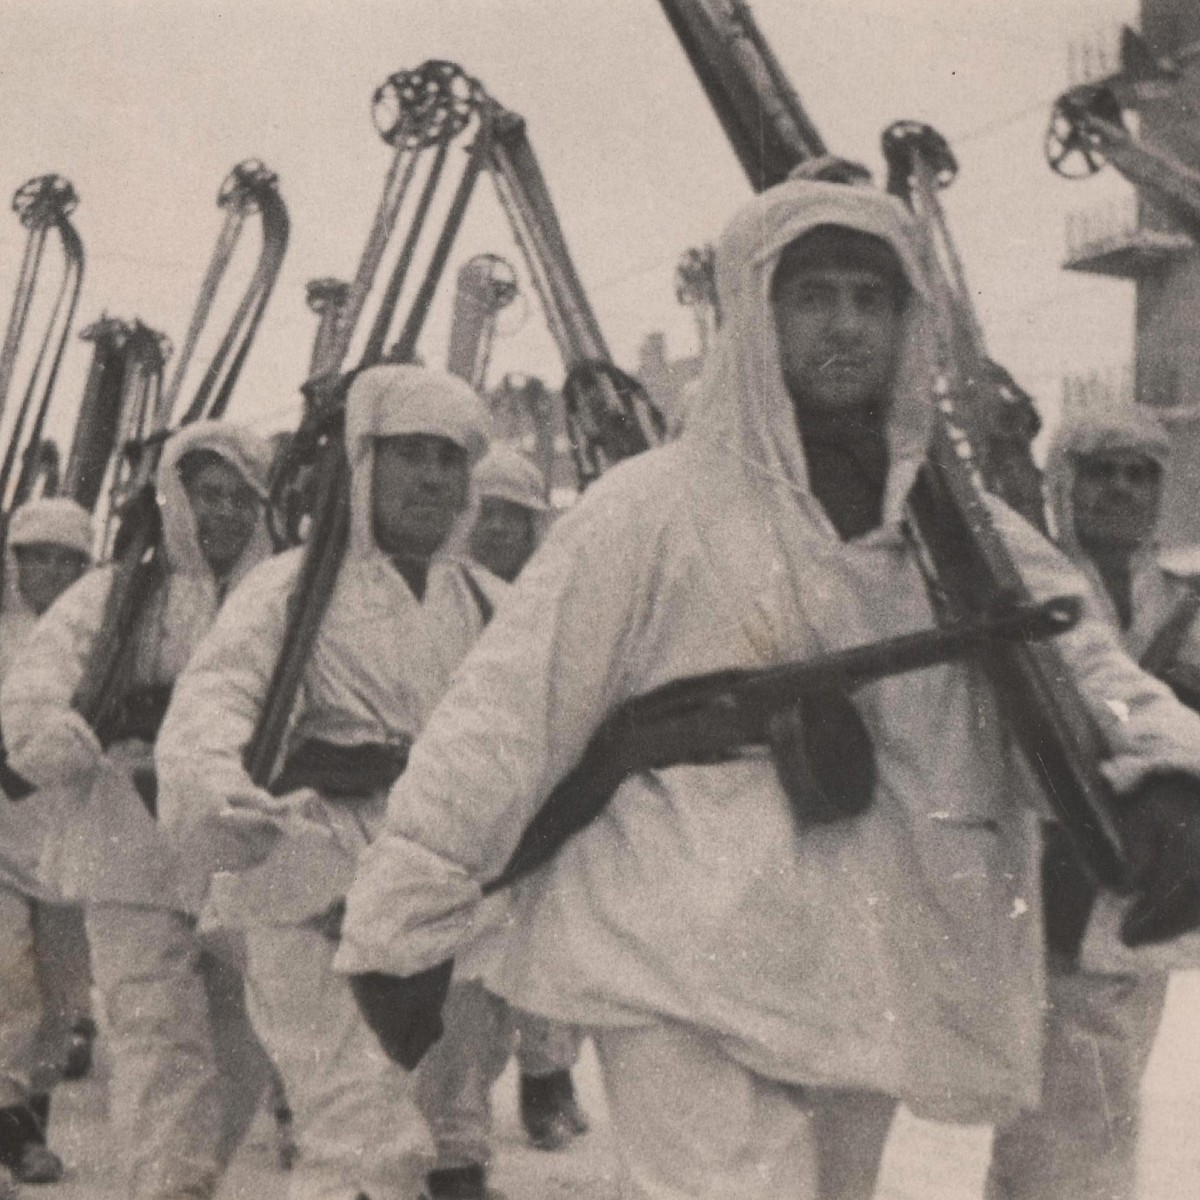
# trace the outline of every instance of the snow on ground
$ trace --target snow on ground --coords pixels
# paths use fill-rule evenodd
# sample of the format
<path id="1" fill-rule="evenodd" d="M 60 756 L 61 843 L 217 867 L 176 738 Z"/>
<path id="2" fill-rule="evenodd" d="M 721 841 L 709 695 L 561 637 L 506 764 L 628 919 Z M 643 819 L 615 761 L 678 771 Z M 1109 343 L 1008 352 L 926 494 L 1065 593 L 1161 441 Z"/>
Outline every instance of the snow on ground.
<path id="1" fill-rule="evenodd" d="M 1193 1200 L 1200 1191 L 1200 972 L 1188 972 L 1173 978 L 1165 1022 L 1146 1077 L 1140 1200 Z M 510 1200 L 623 1200 L 611 1133 L 604 1109 L 595 1058 L 588 1050 L 577 1073 L 577 1084 L 594 1129 L 567 1152 L 548 1155 L 525 1146 L 517 1115 L 515 1074 L 511 1069 L 496 1088 L 497 1160 L 492 1183 Z M 877 1200 L 980 1200 L 991 1131 L 976 1127 L 947 1127 L 919 1121 L 902 1111 L 892 1131 Z M 22 1189 L 29 1200 L 121 1200 L 114 1184 L 102 1079 L 64 1087 L 57 1096 L 51 1142 L 72 1167 L 68 1178 L 62 1185 Z M 220 1200 L 286 1200 L 286 1176 L 274 1166 L 270 1121 L 262 1119 L 239 1156 L 220 1193 Z"/>

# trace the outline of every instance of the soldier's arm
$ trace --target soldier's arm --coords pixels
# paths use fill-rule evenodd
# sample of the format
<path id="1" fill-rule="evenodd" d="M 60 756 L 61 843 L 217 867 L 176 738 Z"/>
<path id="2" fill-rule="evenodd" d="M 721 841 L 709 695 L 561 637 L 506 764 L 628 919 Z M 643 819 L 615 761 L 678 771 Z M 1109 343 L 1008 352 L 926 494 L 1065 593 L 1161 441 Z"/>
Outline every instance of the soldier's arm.
<path id="1" fill-rule="evenodd" d="M 297 555 L 284 555 L 259 565 L 230 595 L 174 686 L 171 703 L 155 746 L 155 759 L 159 780 L 159 815 L 166 828 L 179 832 L 221 809 L 230 796 L 255 791 L 242 763 L 242 753 L 255 728 L 285 634 L 288 603 L 298 564 Z"/>
<path id="2" fill-rule="evenodd" d="M 607 488 L 597 485 L 585 505 L 563 519 L 497 611 L 489 629 L 458 670 L 450 688 L 414 747 L 408 769 L 392 791 L 384 832 L 364 854 L 349 901 L 337 966 L 348 972 L 380 971 L 406 976 L 445 960 L 472 934 L 481 896 L 479 884 L 499 874 L 543 799 L 576 762 L 605 714 L 630 693 L 628 674 L 649 596 L 649 567 L 655 547 L 636 543 L 635 518 L 604 504 Z"/>

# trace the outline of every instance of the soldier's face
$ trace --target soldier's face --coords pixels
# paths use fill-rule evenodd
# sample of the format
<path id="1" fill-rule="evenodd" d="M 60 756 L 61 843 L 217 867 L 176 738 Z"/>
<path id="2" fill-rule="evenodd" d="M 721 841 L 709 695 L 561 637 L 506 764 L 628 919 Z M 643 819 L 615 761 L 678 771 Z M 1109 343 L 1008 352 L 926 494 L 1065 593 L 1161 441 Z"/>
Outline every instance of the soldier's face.
<path id="1" fill-rule="evenodd" d="M 466 450 L 449 439 L 435 435 L 413 434 L 376 439 L 372 480 L 372 508 L 373 532 L 377 544 L 387 554 L 428 558 L 442 545 L 467 503 L 471 465 Z"/>
<path id="2" fill-rule="evenodd" d="M 473 559 L 508 583 L 514 580 L 534 550 L 534 513 L 523 505 L 499 497 L 485 496 L 481 501 L 479 514 L 471 534 L 470 549 Z"/>
<path id="3" fill-rule="evenodd" d="M 261 501 L 257 493 L 246 481 L 238 470 L 228 463 L 218 462 L 207 465 L 195 475 L 185 489 L 194 518 L 198 543 L 205 560 L 216 575 L 224 576 L 236 565 L 250 541 L 261 511 Z"/>
<path id="4" fill-rule="evenodd" d="M 883 276 L 867 268 L 828 266 L 799 271 L 777 282 L 773 290 L 773 306 L 781 370 L 797 410 L 833 412 L 883 404 L 888 400 L 902 342 L 900 305 L 893 285 Z"/>
<path id="5" fill-rule="evenodd" d="M 1153 536 L 1160 510 L 1163 472 L 1158 463 L 1139 452 L 1118 450 L 1076 459 L 1072 501 L 1076 536 L 1085 549 L 1131 553 L 1147 543 Z"/>
<path id="6" fill-rule="evenodd" d="M 13 548 L 17 566 L 17 587 L 22 598 L 35 615 L 40 615 L 48 609 L 63 591 L 81 576 L 87 565 L 87 557 L 74 549 L 51 543 L 34 543 Z"/>

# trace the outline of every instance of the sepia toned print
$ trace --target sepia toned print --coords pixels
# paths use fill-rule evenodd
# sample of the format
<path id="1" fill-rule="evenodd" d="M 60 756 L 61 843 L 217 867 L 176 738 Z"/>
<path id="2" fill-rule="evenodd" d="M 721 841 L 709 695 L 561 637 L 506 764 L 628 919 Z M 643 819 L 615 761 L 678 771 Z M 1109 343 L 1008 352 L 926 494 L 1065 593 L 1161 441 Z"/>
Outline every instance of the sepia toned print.
<path id="1" fill-rule="evenodd" d="M 476 1198 L 1174 1200 L 1193 1191 L 1200 868 L 1196 359 L 1191 349 L 1200 207 L 1200 17 L 1185 0 L 491 0 L 250 0 L 242 5 L 12 0 L 0 49 L 10 216 L 0 215 L 0 535 L 4 540 L 0 645 L 0 1197 L 472 1200 Z"/>

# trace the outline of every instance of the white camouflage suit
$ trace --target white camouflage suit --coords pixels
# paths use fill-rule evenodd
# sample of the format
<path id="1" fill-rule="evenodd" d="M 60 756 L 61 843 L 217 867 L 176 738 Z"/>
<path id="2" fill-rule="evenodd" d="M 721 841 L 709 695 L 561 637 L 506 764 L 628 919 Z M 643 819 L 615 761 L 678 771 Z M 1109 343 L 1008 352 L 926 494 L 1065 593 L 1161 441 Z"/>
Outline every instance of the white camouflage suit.
<path id="1" fill-rule="evenodd" d="M 1141 1082 L 1161 1019 L 1168 979 L 1160 970 L 1137 975 L 1069 965 L 1050 958 L 1042 1105 L 996 1133 L 989 1195 L 996 1200 L 1055 1200 L 1078 1197 L 1090 1200 L 1130 1200 L 1134 1197 Z M 1137 405 L 1073 415 L 1058 432 L 1048 454 L 1045 485 L 1056 542 L 1089 581 L 1087 601 L 1091 615 L 1113 627 L 1130 655 L 1140 660 L 1189 593 L 1190 584 L 1161 567 L 1155 543 L 1136 553 L 1131 563 L 1131 624 L 1122 630 L 1117 611 L 1097 569 L 1077 539 L 1072 501 L 1077 459 L 1100 452 L 1129 451 L 1145 455 L 1169 470 L 1169 437 L 1156 419 Z M 1175 661 L 1200 682 L 1200 622 L 1193 621 L 1182 637 Z M 1107 959 L 1107 947 L 1100 945 L 1097 952 Z"/>
<path id="2" fill-rule="evenodd" d="M 990 684 L 966 661 L 888 679 L 855 692 L 878 757 L 874 804 L 857 820 L 800 829 L 768 759 L 671 768 L 627 778 L 602 816 L 520 889 L 511 945 L 495 986 L 516 1005 L 589 1029 L 597 1045 L 619 1146 L 641 1197 L 809 1200 L 816 1186 L 807 1107 L 835 1088 L 886 1094 L 938 1118 L 986 1122 L 1038 1101 L 1043 980 L 1036 818 L 1014 801 L 1007 743 Z M 683 438 L 612 469 L 555 526 L 434 712 L 390 797 L 384 830 L 364 855 L 349 898 L 337 968 L 408 975 L 445 960 L 476 932 L 482 883 L 498 875 L 532 816 L 614 705 L 672 679 L 725 668 L 763 666 L 887 638 L 934 624 L 926 583 L 901 525 L 905 498 L 927 445 L 931 422 L 932 345 L 912 218 L 896 200 L 865 188 L 790 181 L 748 203 L 723 234 L 716 256 L 723 322 Z M 890 467 L 881 528 L 844 544 L 813 494 L 779 362 L 769 285 L 781 249 L 814 226 L 833 223 L 882 237 L 894 248 L 913 286 L 889 417 Z M 1059 642 L 1090 706 L 1119 751 L 1104 769 L 1123 793 L 1160 765 L 1200 770 L 1200 722 L 1125 657 L 1106 623 L 1087 619 Z M 999 504 L 996 518 L 1037 595 L 1080 593 L 1087 585 L 1052 546 Z"/>
<path id="3" fill-rule="evenodd" d="M 47 1091 L 59 1074 L 66 1047 L 66 1014 L 47 1011 L 54 999 L 46 994 L 46 952 L 55 950 L 37 939 L 37 913 L 46 907 L 65 908 L 52 870 L 45 870 L 44 851 L 47 829 L 46 806 L 35 796 L 13 804 L 0 795 L 0 1108 L 23 1104 L 35 1093 Z M 93 539 L 91 516 L 77 504 L 64 498 L 34 500 L 14 511 L 9 524 L 4 567 L 3 599 L 0 603 L 0 680 L 38 619 L 18 591 L 15 545 L 50 544 L 73 550 L 90 561 Z M 71 948 L 82 953 L 82 961 L 57 964 L 76 976 L 70 990 L 81 993 L 80 1017 L 86 1012 L 88 964 L 85 946 Z"/>
<path id="4" fill-rule="evenodd" d="M 58 873 L 66 893 L 84 903 L 96 985 L 103 1001 L 104 1028 L 113 1056 L 112 1109 L 119 1139 L 118 1160 L 128 1175 L 126 1194 L 135 1200 L 179 1200 L 212 1195 L 220 1170 L 223 1099 L 214 1053 L 195 925 L 195 905 L 180 862 L 163 829 L 149 813 L 132 782 L 133 768 L 150 765 L 151 746 L 139 739 L 117 740 L 105 754 L 71 704 L 102 620 L 114 570 L 102 566 L 68 589 L 37 624 L 2 684 L 0 715 L 14 768 L 50 793 Z M 220 422 L 197 422 L 166 444 L 156 480 L 167 575 L 139 624 L 131 687 L 167 685 L 178 675 L 221 603 L 218 585 L 199 547 L 193 514 L 176 465 L 189 450 L 214 450 L 262 494 L 266 470 L 266 448 L 248 432 Z M 269 538 L 262 522 L 230 575 L 231 584 L 270 552 Z"/>
<path id="5" fill-rule="evenodd" d="M 527 512 L 534 523 L 534 542 L 539 545 L 551 525 L 554 515 L 545 497 L 546 485 L 541 473 L 528 456 L 509 445 L 498 443 L 493 446 L 472 477 L 475 492 L 480 502 L 490 497 L 518 505 Z M 521 1074 L 529 1076 L 542 1077 L 573 1068 L 578 1061 L 581 1038 L 579 1030 L 523 1011 L 509 1009 L 506 1018 L 497 1013 L 494 1019 L 503 1039 L 514 1031 L 517 1041 L 516 1052 Z M 440 1051 L 435 1047 L 430 1055 L 436 1056 Z"/>
<path id="6" fill-rule="evenodd" d="M 330 967 L 336 944 L 324 919 L 343 899 L 362 851 L 382 818 L 385 794 L 339 800 L 307 789 L 290 795 L 295 804 L 283 822 L 283 835 L 263 864 L 214 876 L 210 900 L 212 919 L 246 931 L 248 1000 L 253 1023 L 283 1078 L 295 1118 L 300 1154 L 288 1187 L 291 1200 L 414 1200 L 433 1147 L 406 1073 L 386 1058 L 358 1011 L 347 983 Z M 431 561 L 424 601 L 420 603 L 372 535 L 371 502 L 375 439 L 406 433 L 449 437 L 478 461 L 486 448 L 486 414 L 476 396 L 460 381 L 412 367 L 388 366 L 364 371 L 349 388 L 345 438 L 351 472 L 350 541 L 302 683 L 289 740 L 291 748 L 313 739 L 342 745 L 406 746 L 420 729 L 484 622 L 472 584 L 498 595 L 499 583 L 451 551 Z M 163 819 L 184 846 L 223 811 L 228 798 L 256 792 L 242 764 L 281 646 L 302 551 L 296 549 L 261 567 L 232 597 L 177 685 L 157 747 Z"/>

